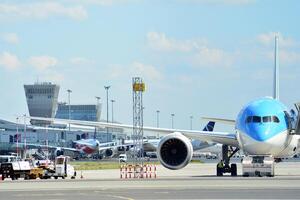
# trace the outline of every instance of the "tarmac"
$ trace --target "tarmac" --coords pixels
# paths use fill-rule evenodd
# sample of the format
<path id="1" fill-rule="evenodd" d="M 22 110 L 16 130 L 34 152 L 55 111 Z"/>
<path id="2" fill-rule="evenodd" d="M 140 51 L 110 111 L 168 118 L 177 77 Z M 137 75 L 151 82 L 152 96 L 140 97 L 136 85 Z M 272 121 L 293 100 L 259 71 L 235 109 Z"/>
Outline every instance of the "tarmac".
<path id="1" fill-rule="evenodd" d="M 0 182 L 0 198 L 14 200 L 38 200 L 58 200 L 65 199 L 80 200 L 87 199 L 108 200 L 125 199 L 129 200 L 152 199 L 300 199 L 300 162 L 285 162 L 276 164 L 275 171 L 276 177 L 243 177 L 239 176 L 235 177 L 228 176 L 220 177 L 215 177 L 215 163 L 201 164 L 190 164 L 183 169 L 174 171 L 158 166 L 157 171 L 157 178 L 139 179 L 120 179 L 120 174 L 119 170 L 108 170 L 86 171 L 82 171 L 83 179 L 80 179 L 81 172 L 78 172 L 78 179 L 72 180 L 68 179 L 48 180 L 21 180 L 15 181 L 7 180 Z M 238 164 L 238 174 L 241 174 L 241 168 Z"/>

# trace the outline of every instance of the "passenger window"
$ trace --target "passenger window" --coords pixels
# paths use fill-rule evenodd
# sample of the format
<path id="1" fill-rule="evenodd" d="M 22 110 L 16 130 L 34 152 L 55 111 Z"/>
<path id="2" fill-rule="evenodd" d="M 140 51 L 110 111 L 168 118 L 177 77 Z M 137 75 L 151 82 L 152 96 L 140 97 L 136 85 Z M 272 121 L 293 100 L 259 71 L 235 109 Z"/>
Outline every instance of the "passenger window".
<path id="1" fill-rule="evenodd" d="M 272 116 L 272 121 L 276 123 L 279 123 L 280 122 L 277 116 Z"/>
<path id="2" fill-rule="evenodd" d="M 251 123 L 252 117 L 253 116 L 248 116 L 246 119 L 246 123 Z"/>
<path id="3" fill-rule="evenodd" d="M 261 121 L 261 117 L 257 116 L 253 116 L 252 120 L 253 120 L 254 123 L 260 123 Z"/>
<path id="4" fill-rule="evenodd" d="M 267 123 L 265 122 L 271 122 L 272 121 L 271 116 L 264 116 L 263 118 L 263 122 Z"/>

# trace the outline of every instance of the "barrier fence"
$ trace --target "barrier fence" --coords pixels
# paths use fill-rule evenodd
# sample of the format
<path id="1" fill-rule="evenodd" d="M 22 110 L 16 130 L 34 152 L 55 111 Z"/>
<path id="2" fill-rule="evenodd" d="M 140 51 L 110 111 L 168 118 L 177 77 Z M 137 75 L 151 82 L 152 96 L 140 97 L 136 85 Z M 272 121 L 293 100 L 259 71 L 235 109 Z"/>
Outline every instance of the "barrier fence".
<path id="1" fill-rule="evenodd" d="M 156 165 L 152 164 L 147 164 L 143 165 L 121 165 L 120 168 L 120 177 L 121 179 L 136 178 L 157 178 L 157 169 Z"/>

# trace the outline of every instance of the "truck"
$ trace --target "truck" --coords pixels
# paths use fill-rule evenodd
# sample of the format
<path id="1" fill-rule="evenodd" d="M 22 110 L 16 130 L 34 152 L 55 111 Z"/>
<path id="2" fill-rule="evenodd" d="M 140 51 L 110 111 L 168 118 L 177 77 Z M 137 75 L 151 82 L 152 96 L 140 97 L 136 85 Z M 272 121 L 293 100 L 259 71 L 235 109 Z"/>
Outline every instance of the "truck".
<path id="1" fill-rule="evenodd" d="M 242 175 L 246 177 L 249 176 L 266 176 L 273 177 L 274 175 L 274 165 L 275 161 L 273 157 L 271 156 L 264 156 L 266 155 L 260 156 L 251 156 L 251 155 L 243 158 L 242 163 Z"/>
<path id="2" fill-rule="evenodd" d="M 65 179 L 67 177 L 71 177 L 71 179 L 75 179 L 76 175 L 76 172 L 73 166 L 69 164 L 70 162 L 70 158 L 69 156 L 65 156 L 61 155 L 61 156 L 56 157 L 55 161 L 55 165 L 54 169 L 55 171 L 53 175 L 54 178 L 57 179 L 60 177 L 63 179 Z"/>
<path id="3" fill-rule="evenodd" d="M 12 161 L 14 162 L 10 162 L 2 163 L 0 169 L 0 174 L 2 174 L 2 180 L 4 180 L 6 178 L 11 178 L 12 180 L 16 180 L 19 178 L 29 179 L 31 167 L 29 162 L 27 161 Z"/>

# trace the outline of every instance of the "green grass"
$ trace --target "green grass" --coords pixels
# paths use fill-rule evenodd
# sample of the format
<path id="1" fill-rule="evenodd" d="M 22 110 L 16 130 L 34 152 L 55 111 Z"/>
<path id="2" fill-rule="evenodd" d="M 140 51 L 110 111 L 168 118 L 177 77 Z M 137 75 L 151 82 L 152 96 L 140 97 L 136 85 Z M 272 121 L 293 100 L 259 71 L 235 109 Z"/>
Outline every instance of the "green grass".
<path id="1" fill-rule="evenodd" d="M 89 162 L 71 162 L 71 165 L 73 165 L 76 171 L 77 170 L 97 170 L 114 169 L 119 169 L 119 165 L 120 166 L 118 162 L 100 162 L 102 161 L 96 162 L 91 161 Z"/>
<path id="2" fill-rule="evenodd" d="M 191 163 L 201 164 L 205 163 L 203 161 L 199 160 L 191 160 Z"/>
<path id="3" fill-rule="evenodd" d="M 77 170 L 99 170 L 114 169 L 118 169 L 120 168 L 120 164 L 117 162 L 110 162 L 104 161 L 106 162 L 96 161 L 87 161 L 89 162 L 81 161 L 75 161 L 70 164 L 73 165 L 76 171 Z M 143 164 L 151 164 L 160 165 L 160 162 L 158 161 L 154 161 L 156 162 L 146 162 Z M 192 160 L 191 163 L 202 164 L 203 162 L 199 160 Z M 128 164 L 130 164 L 129 162 Z"/>

